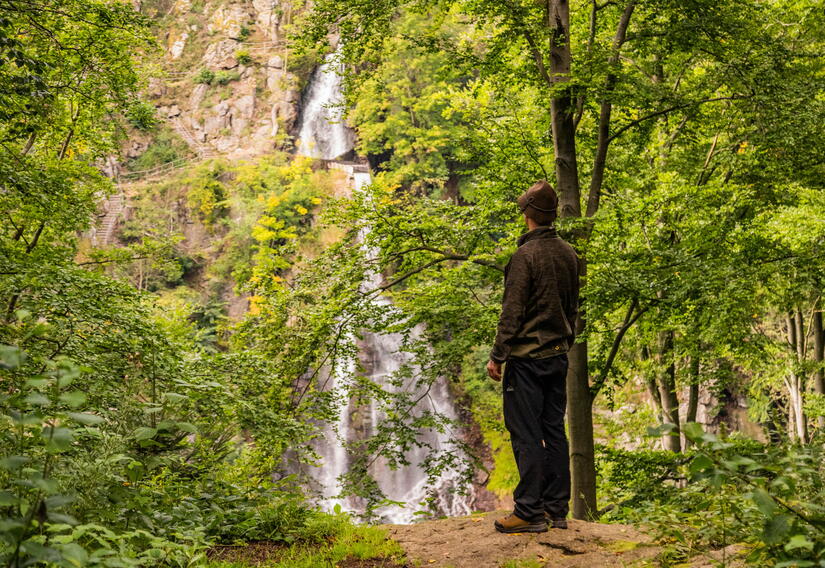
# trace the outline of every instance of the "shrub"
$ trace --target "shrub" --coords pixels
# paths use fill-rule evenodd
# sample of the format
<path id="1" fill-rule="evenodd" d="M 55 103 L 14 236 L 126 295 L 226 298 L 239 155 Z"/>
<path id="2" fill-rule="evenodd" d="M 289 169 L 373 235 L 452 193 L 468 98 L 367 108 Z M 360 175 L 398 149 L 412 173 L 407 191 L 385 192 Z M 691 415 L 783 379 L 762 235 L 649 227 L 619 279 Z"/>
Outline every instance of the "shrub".
<path id="1" fill-rule="evenodd" d="M 155 127 L 159 123 L 156 113 L 155 107 L 150 103 L 142 101 L 137 101 L 128 108 L 127 113 L 127 118 L 130 124 L 139 130 L 148 131 Z"/>
<path id="2" fill-rule="evenodd" d="M 173 131 L 166 129 L 160 129 L 144 153 L 137 157 L 127 162 L 126 166 L 129 171 L 136 172 L 151 169 L 177 160 L 186 157 L 189 153 L 188 147 L 185 142 L 178 137 Z"/>
<path id="3" fill-rule="evenodd" d="M 205 68 L 200 70 L 194 78 L 194 82 L 198 84 L 204 84 L 211 85 L 215 79 L 215 73 L 211 70 Z"/>
<path id="4" fill-rule="evenodd" d="M 246 65 L 250 64 L 252 61 L 252 57 L 250 53 L 246 50 L 239 50 L 235 53 L 235 57 L 239 64 Z"/>
<path id="5" fill-rule="evenodd" d="M 222 70 L 214 74 L 214 80 L 216 84 L 221 85 L 225 85 L 236 80 L 240 79 L 240 74 L 236 71 L 226 71 Z"/>
<path id="6" fill-rule="evenodd" d="M 625 520 L 633 514 L 632 510 L 640 504 L 654 502 L 669 502 L 679 490 L 678 483 L 684 481 L 684 477 L 680 471 L 680 466 L 687 460 L 686 456 L 663 450 L 626 450 L 596 445 L 596 458 L 600 492 L 603 496 L 601 501 L 605 503 L 604 510 L 608 519 Z"/>
<path id="7" fill-rule="evenodd" d="M 825 558 L 825 517 L 822 504 L 825 500 L 825 451 L 822 441 L 814 441 L 808 446 L 765 446 L 751 440 L 722 439 L 702 431 L 699 425 L 690 422 L 683 429 L 686 436 L 698 445 L 680 469 L 686 484 L 662 498 L 639 503 L 634 509 L 635 520 L 645 522 L 663 546 L 662 562 L 676 563 L 711 549 L 720 549 L 734 543 L 744 544 L 743 553 L 749 566 L 821 566 Z"/>

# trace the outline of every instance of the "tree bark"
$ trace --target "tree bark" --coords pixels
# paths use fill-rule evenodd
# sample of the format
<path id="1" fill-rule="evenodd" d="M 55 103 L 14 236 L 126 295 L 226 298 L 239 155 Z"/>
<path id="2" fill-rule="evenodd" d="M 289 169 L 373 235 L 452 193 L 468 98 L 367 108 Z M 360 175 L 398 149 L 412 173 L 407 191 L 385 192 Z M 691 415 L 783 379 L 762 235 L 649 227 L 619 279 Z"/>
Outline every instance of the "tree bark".
<path id="1" fill-rule="evenodd" d="M 659 333 L 657 360 L 659 369 L 657 371 L 663 418 L 665 422 L 674 425 L 674 429 L 663 439 L 665 449 L 681 453 L 681 437 L 679 413 L 679 404 L 676 390 L 675 371 L 675 365 L 672 354 L 673 350 L 674 333 L 671 329 Z"/>
<path id="2" fill-rule="evenodd" d="M 554 148 L 556 183 L 559 199 L 560 217 L 581 217 L 580 190 L 578 175 L 574 116 L 575 100 L 568 85 L 571 66 L 571 58 L 569 24 L 569 5 L 567 0 L 547 0 L 548 25 L 551 31 L 550 52 L 550 80 L 557 93 L 551 100 L 551 122 Z M 597 515 L 596 492 L 596 481 L 592 415 L 593 398 L 590 391 L 586 343 L 576 343 L 569 355 L 569 368 L 567 377 L 568 413 L 568 425 L 570 439 L 572 506 L 573 517 L 577 519 L 591 519 Z M 581 310 L 576 326 L 579 333 L 585 328 L 585 315 Z M 581 257 L 582 286 L 586 275 L 586 259 Z"/>
<path id="3" fill-rule="evenodd" d="M 803 443 L 807 441 L 806 421 L 802 404 L 804 382 L 801 375 L 800 365 L 805 357 L 804 338 L 802 319 L 802 314 L 791 310 L 786 314 L 785 319 L 788 343 L 791 351 L 792 367 L 785 381 L 789 396 L 788 423 L 788 433 L 791 438 Z"/>
<path id="4" fill-rule="evenodd" d="M 801 310 L 797 308 L 795 317 L 797 344 L 797 356 L 800 367 L 800 371 L 797 375 L 797 382 L 796 386 L 797 390 L 797 434 L 801 443 L 807 443 L 808 439 L 808 431 L 807 418 L 804 408 L 804 396 L 806 380 L 806 376 L 802 366 L 807 359 L 807 334 L 804 323 L 805 319 Z"/>
<path id="5" fill-rule="evenodd" d="M 550 48 L 550 71 L 551 85 L 558 90 L 558 94 L 551 99 L 551 122 L 554 150 L 556 181 L 556 189 L 559 193 L 560 217 L 581 217 L 580 190 L 578 174 L 574 116 L 575 104 L 569 84 L 571 65 L 571 57 L 569 27 L 569 4 L 567 0 L 548 0 L 548 14 L 551 33 Z"/>
<path id="6" fill-rule="evenodd" d="M 688 399 L 688 404 L 684 423 L 696 422 L 698 410 L 699 387 L 700 377 L 700 358 L 694 354 L 689 361 L 689 377 L 690 381 Z M 685 449 L 688 449 L 692 444 L 691 440 L 685 438 Z"/>
<path id="7" fill-rule="evenodd" d="M 818 366 L 814 378 L 814 392 L 820 395 L 825 395 L 825 369 L 822 368 L 825 361 L 825 333 L 823 329 L 823 316 L 822 311 L 818 310 L 814 314 L 813 322 L 814 334 L 814 359 Z M 825 416 L 818 417 L 818 425 L 821 430 L 825 430 Z"/>

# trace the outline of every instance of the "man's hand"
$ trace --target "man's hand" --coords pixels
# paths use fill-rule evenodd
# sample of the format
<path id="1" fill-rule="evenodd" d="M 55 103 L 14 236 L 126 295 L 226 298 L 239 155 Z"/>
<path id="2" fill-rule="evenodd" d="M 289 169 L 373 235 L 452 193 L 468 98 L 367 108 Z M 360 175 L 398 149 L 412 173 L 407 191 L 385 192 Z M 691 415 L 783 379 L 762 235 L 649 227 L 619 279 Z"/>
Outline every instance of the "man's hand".
<path id="1" fill-rule="evenodd" d="M 492 380 L 497 381 L 501 381 L 502 371 L 502 364 L 491 360 L 487 364 L 486 368 L 489 376 Z"/>

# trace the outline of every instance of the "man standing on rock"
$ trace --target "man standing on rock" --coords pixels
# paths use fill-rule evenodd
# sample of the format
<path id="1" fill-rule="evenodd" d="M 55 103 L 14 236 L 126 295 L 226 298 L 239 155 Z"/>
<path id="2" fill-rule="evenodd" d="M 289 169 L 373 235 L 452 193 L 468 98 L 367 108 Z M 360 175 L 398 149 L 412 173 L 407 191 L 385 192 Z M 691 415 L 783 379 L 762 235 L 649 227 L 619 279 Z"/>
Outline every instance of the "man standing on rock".
<path id="1" fill-rule="evenodd" d="M 518 241 L 519 246 L 505 269 L 505 288 L 496 339 L 486 370 L 493 380 L 501 381 L 503 364 L 503 403 L 505 424 L 509 432 L 520 479 L 514 493 L 515 508 L 512 514 L 495 522 L 495 528 L 502 533 L 545 532 L 549 523 L 555 528 L 567 528 L 570 492 L 569 448 L 565 430 L 567 352 L 574 344 L 579 292 L 579 262 L 574 249 L 558 235 L 554 225 L 557 216 L 558 198 L 550 184 L 542 180 L 533 185 L 517 201 L 519 208 L 524 215 L 528 230 Z"/>

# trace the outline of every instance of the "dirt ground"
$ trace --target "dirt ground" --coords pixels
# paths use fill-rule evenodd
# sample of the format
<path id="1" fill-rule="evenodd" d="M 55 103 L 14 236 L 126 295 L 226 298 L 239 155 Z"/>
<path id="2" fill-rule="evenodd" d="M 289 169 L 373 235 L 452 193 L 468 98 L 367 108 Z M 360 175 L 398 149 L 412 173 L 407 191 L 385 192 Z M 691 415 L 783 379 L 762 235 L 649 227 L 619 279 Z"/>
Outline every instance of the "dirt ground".
<path id="1" fill-rule="evenodd" d="M 450 568 L 498 568 L 510 560 L 533 560 L 538 565 L 556 568 L 589 568 L 639 566 L 656 555 L 657 549 L 650 543 L 650 539 L 631 526 L 570 521 L 568 530 L 550 529 L 547 533 L 531 534 L 501 534 L 494 530 L 493 521 L 507 513 L 500 511 L 490 513 L 418 523 L 413 525 L 387 525 L 390 536 L 402 545 L 414 565 Z"/>

